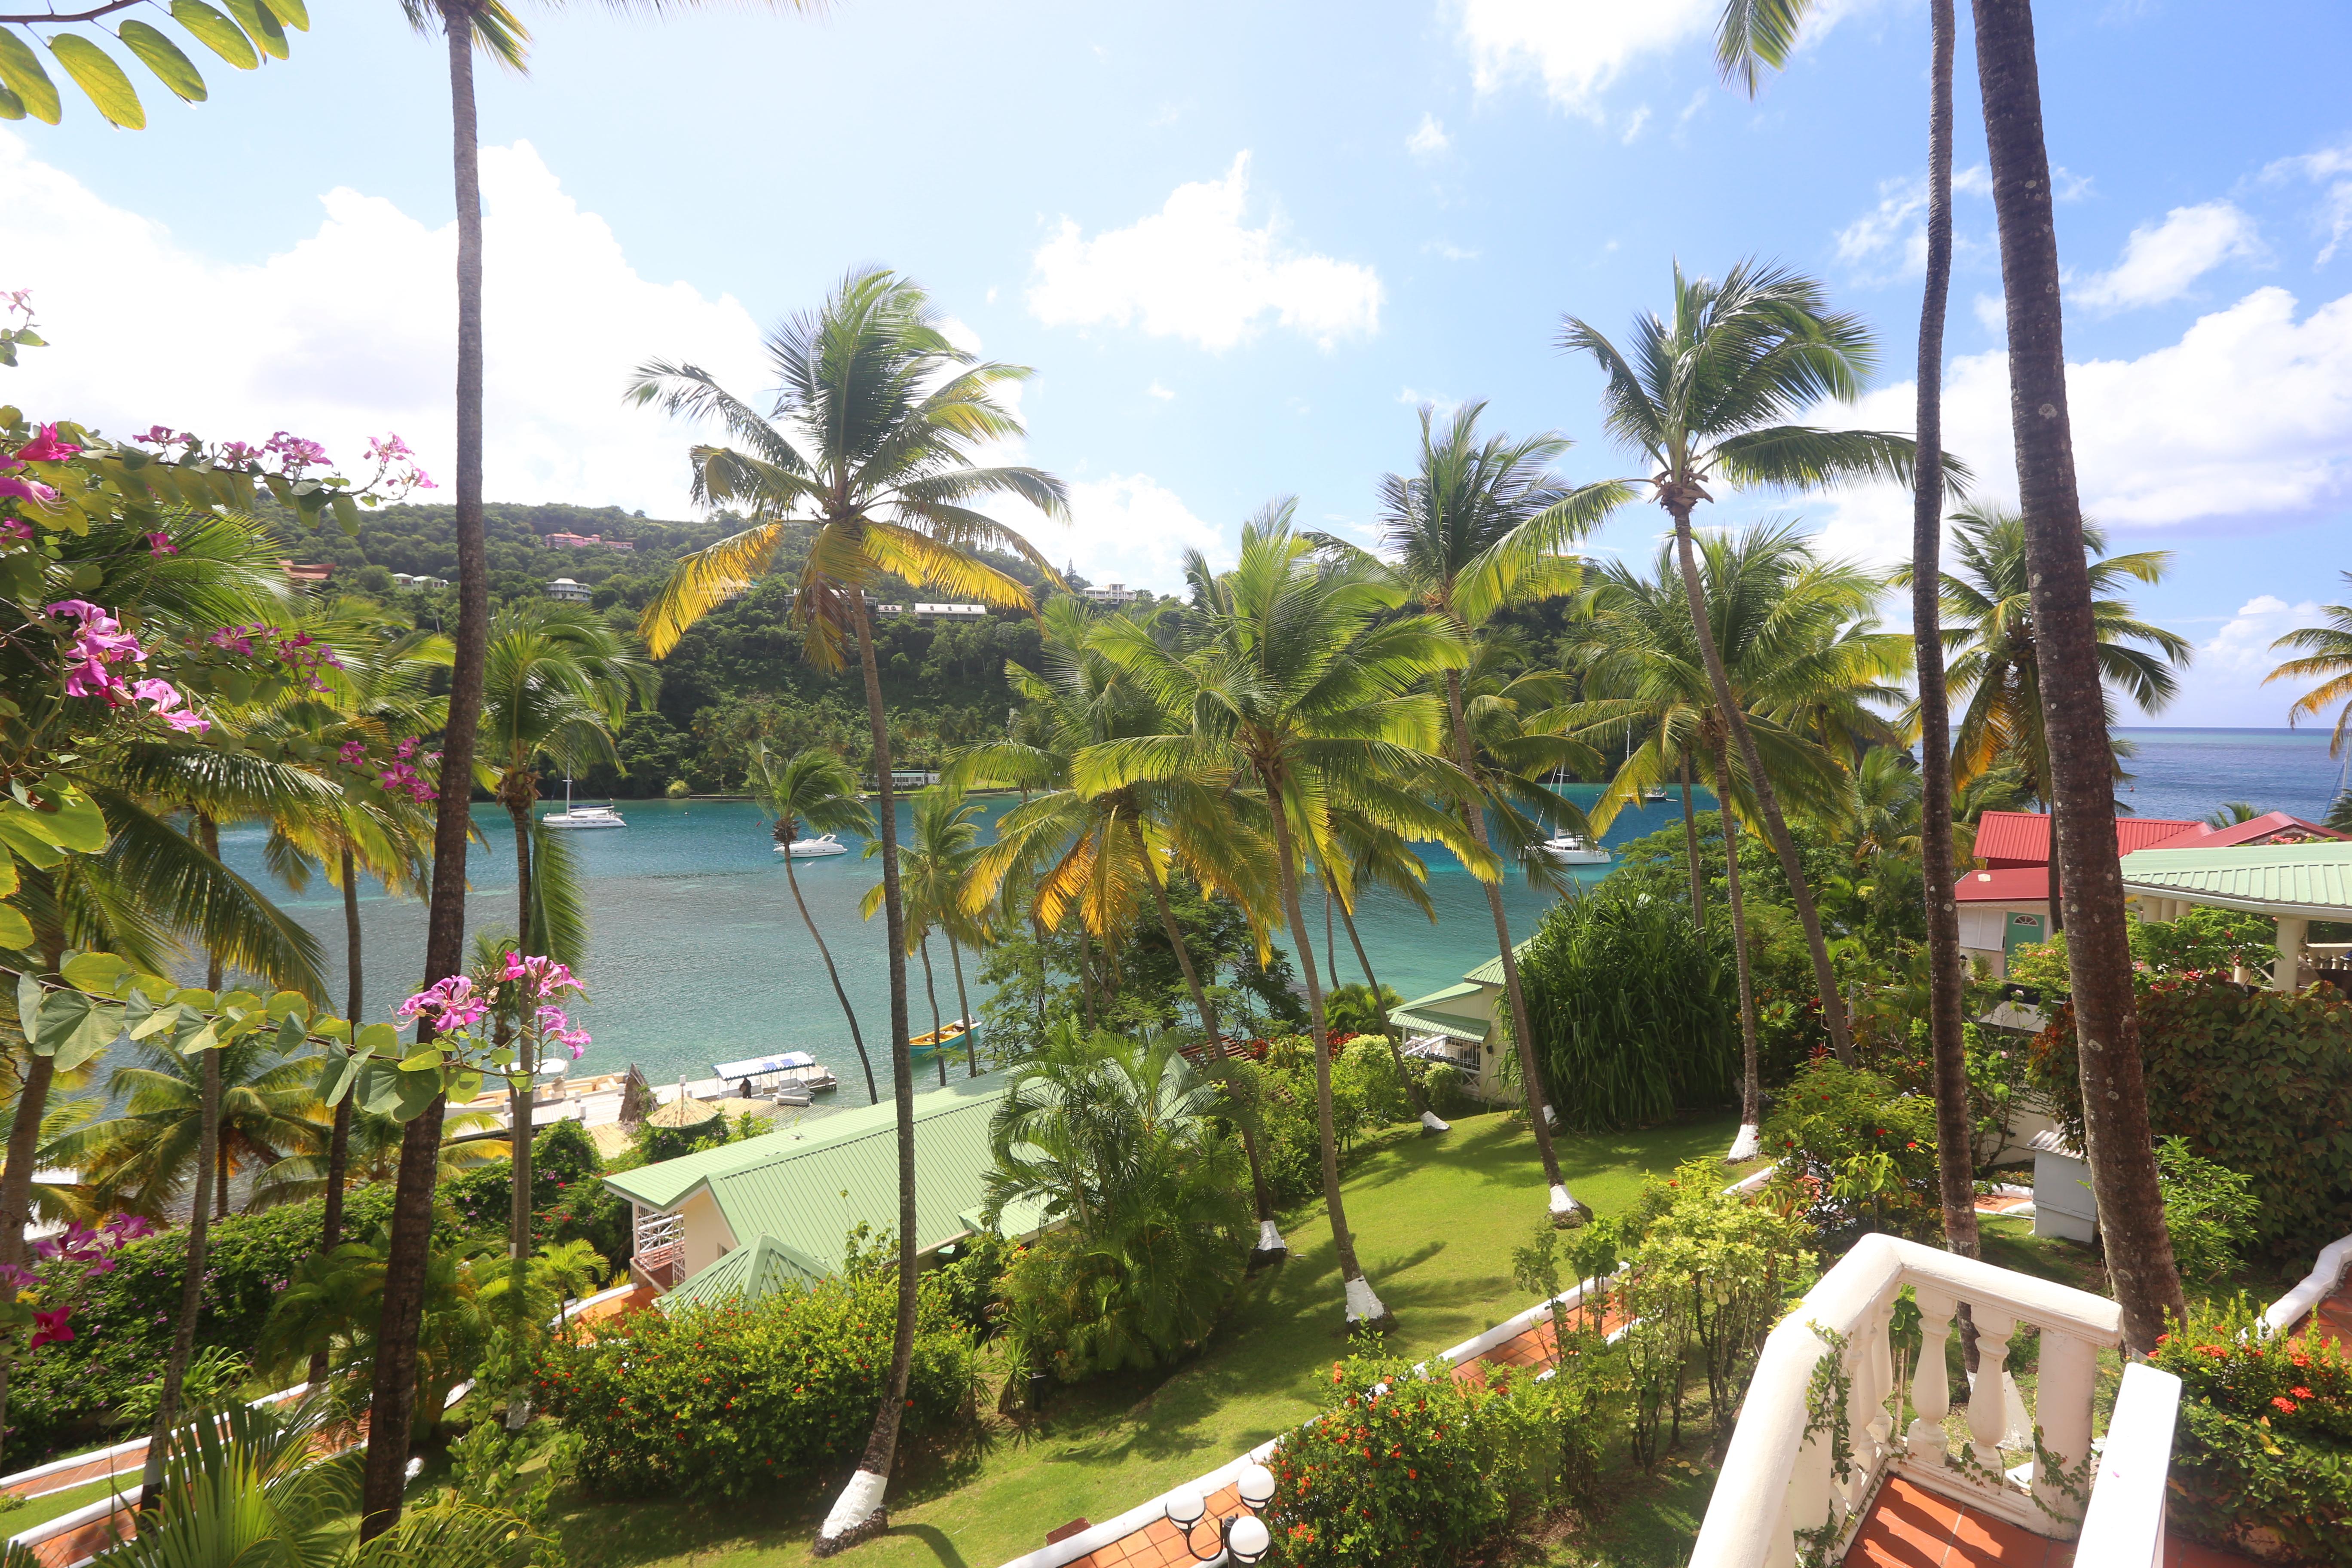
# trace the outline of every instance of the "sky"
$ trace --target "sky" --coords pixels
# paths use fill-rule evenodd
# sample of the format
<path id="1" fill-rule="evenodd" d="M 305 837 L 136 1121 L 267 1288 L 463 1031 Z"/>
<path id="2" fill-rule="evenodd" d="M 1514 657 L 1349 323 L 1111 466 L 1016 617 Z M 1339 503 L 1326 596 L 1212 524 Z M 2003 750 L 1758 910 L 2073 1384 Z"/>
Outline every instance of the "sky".
<path id="1" fill-rule="evenodd" d="M 761 336 L 864 263 L 920 279 L 976 353 L 1024 366 L 1022 456 L 1068 482 L 1074 521 L 1000 512 L 1094 581 L 1174 589 L 1187 549 L 1229 562 L 1245 516 L 1291 494 L 1304 523 L 1373 542 L 1379 477 L 1412 463 L 1418 405 L 1486 399 L 1486 429 L 1571 437 L 1561 475 L 1576 481 L 1637 472 L 1600 426 L 1597 373 L 1555 346 L 1564 314 L 1615 335 L 1665 300 L 1673 265 L 1709 274 L 1752 255 L 1801 268 L 1878 332 L 1880 373 L 1858 406 L 1823 410 L 1822 422 L 1909 429 L 1922 250 L 1927 16 L 1920 0 L 1818 0 L 1804 48 L 1753 100 L 1717 81 L 1709 53 L 1715 0 L 1370 0 L 1149 6 L 990 0 L 837 0 L 820 16 L 755 5 L 643 18 L 520 5 L 536 33 L 528 77 L 479 67 L 487 212 L 488 489 L 493 501 L 564 501 L 688 515 L 686 447 L 704 432 L 622 400 L 631 369 L 651 357 L 696 362 L 749 396 L 772 387 Z M 2340 90 L 2352 6 L 2300 0 L 2229 6 L 2180 0 L 2045 0 L 2037 12 L 2083 503 L 2117 548 L 2173 552 L 2165 582 L 2133 591 L 2139 610 L 2200 645 L 2165 724 L 2279 726 L 2293 692 L 2263 682 L 2272 638 L 2347 600 L 2352 513 L 2352 115 Z M 290 58 L 247 74 L 208 65 L 210 101 L 183 106 L 146 81 L 149 129 L 119 132 L 69 94 L 65 123 L 0 125 L 0 291 L 30 288 L 47 339 L 0 388 L 30 413 L 126 432 L 161 423 L 226 440 L 292 429 L 357 469 L 368 437 L 396 430 L 438 471 L 450 466 L 454 236 L 446 50 L 385 5 L 317 6 Z M 1947 439 L 1990 500 L 2013 499 L 1996 240 L 1962 5 L 1956 264 L 1947 353 Z M 1794 518 L 1831 552 L 1888 564 L 1908 554 L 1908 494 L 1885 489 L 1821 496 L 1723 495 L 1701 523 Z M 1648 560 L 1664 519 L 1643 506 L 1614 518 L 1589 547 Z"/>

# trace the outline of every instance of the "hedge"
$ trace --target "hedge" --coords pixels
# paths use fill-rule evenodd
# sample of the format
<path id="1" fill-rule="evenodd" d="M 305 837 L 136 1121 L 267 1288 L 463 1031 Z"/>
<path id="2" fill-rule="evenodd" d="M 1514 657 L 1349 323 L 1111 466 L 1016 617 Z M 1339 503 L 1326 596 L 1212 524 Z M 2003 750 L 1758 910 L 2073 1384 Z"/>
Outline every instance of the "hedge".
<path id="1" fill-rule="evenodd" d="M 2283 1260 L 2308 1259 L 2319 1247 L 2352 1232 L 2352 1007 L 2336 990 L 2323 984 L 2294 994 L 2239 986 L 2220 974 L 2193 973 L 2145 980 L 2138 991 L 2138 1018 L 2149 1118 L 2156 1137 L 2181 1136 L 2194 1152 L 2250 1178 L 2261 1208 L 2252 1226 L 2259 1247 Z M 2069 1136 L 2082 1147 L 2082 1110 L 2073 1009 L 2063 1005 L 2032 1048 L 2033 1085 L 2050 1097 Z"/>

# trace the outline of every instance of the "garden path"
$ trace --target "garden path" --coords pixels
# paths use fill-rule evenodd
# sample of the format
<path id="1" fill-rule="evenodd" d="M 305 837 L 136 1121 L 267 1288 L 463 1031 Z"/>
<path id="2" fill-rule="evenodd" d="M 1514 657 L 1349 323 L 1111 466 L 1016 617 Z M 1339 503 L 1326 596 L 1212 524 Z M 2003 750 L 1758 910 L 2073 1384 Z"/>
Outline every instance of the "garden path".
<path id="1" fill-rule="evenodd" d="M 1887 1479 L 1873 1502 L 1871 1510 L 1843 1560 L 1843 1568 L 2073 1568 L 2075 1543 L 2051 1540 L 1942 1497 L 1896 1474 Z M 2249 1560 L 2167 1534 L 2161 1561 L 2169 1568 L 2255 1568 Z"/>

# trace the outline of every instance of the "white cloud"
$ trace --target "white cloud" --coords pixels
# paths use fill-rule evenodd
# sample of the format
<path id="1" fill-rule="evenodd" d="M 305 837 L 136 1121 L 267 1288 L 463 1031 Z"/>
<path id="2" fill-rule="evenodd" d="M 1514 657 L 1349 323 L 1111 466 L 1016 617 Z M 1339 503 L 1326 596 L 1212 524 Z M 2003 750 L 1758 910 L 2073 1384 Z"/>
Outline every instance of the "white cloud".
<path id="1" fill-rule="evenodd" d="M 2316 601 L 2307 600 L 2292 605 L 2273 595 L 2263 594 L 2246 602 L 2198 652 L 2200 667 L 2242 676 L 2264 677 L 2289 655 L 2272 651 L 2274 639 L 2295 628 L 2326 624 L 2326 612 Z"/>
<path id="2" fill-rule="evenodd" d="M 1622 143 L 1629 146 L 1636 140 L 1650 120 L 1652 111 L 1645 103 L 1639 107 L 1630 118 L 1622 137 Z"/>
<path id="3" fill-rule="evenodd" d="M 1449 261 L 1465 261 L 1478 258 L 1481 253 L 1478 249 L 1462 247 L 1448 242 L 1432 241 L 1423 247 L 1423 252 L 1435 254 Z"/>
<path id="4" fill-rule="evenodd" d="M 2343 146 L 2276 161 L 2263 170 L 2263 180 L 2274 183 L 2294 174 L 2326 187 L 2319 214 L 2320 225 L 2327 230 L 2330 238 L 2315 258 L 2315 265 L 2324 265 L 2332 259 L 2352 231 L 2352 142 Z"/>
<path id="5" fill-rule="evenodd" d="M 320 224 L 256 264 L 224 262 L 180 247 L 163 226 L 109 203 L 0 131 L 0 243 L 12 287 L 32 287 L 51 347 L 25 355 L 6 395 L 46 417 L 69 417 L 122 433 L 161 422 L 217 439 L 257 439 L 283 427 L 319 440 L 351 470 L 369 436 L 397 429 L 446 485 L 453 466 L 454 225 L 432 229 L 383 199 L 344 187 L 325 194 Z M 603 219 L 580 210 L 528 142 L 484 149 L 487 490 L 492 500 L 606 502 L 676 517 L 687 510 L 686 429 L 657 414 L 621 403 L 629 371 L 649 356 L 694 360 L 747 395 L 767 385 L 757 324 L 737 300 L 640 277 Z M 203 323 L 201 349 L 163 342 L 157 322 Z"/>
<path id="6" fill-rule="evenodd" d="M 2257 258 L 2263 255 L 2253 220 L 2230 201 L 2216 201 L 2172 209 L 2160 223 L 2143 224 L 2134 229 L 2115 268 L 2092 276 L 2072 291 L 2080 302 L 2096 308 L 2121 310 L 2171 301 L 2186 295 L 2199 278 L 2231 260 Z"/>
<path id="7" fill-rule="evenodd" d="M 1082 574 L 1096 583 L 1115 581 L 1163 593 L 1180 592 L 1183 587 L 1182 561 L 1186 549 L 1201 550 L 1214 566 L 1229 565 L 1237 553 L 1238 526 L 1222 529 L 1197 517 L 1177 495 L 1145 474 L 1113 474 L 1099 480 L 1074 480 L 1069 486 L 1072 525 L 1066 530 L 1035 530 L 1030 536 L 1049 556 L 1066 556 Z"/>
<path id="8" fill-rule="evenodd" d="M 1712 0 L 1647 0 L 1628 5 L 1620 0 L 1460 0 L 1460 27 L 1479 91 L 1491 91 L 1529 72 L 1538 77 L 1549 98 L 1566 110 L 1599 120 L 1598 96 L 1638 57 L 1667 50 L 1709 28 L 1720 7 Z"/>
<path id="9" fill-rule="evenodd" d="M 2069 364 L 2069 402 L 2084 512 L 2112 527 L 2143 530 L 2242 520 L 2298 520 L 2352 497 L 2352 294 L 2322 305 L 2298 321 L 2294 296 L 2271 286 L 2197 321 L 2179 341 L 2132 360 L 2096 360 Z M 2005 353 L 1997 351 L 1954 360 L 1946 376 L 1945 446 L 1971 465 L 1979 496 L 2012 502 L 2016 494 Z M 1908 489 L 1884 485 L 1807 503 L 1839 552 L 1884 562 L 1907 555 L 1911 522 Z M 1908 431 L 1913 427 L 1916 391 L 1908 382 L 1877 390 L 1852 407 L 1817 410 L 1814 417 L 1833 425 Z"/>
<path id="10" fill-rule="evenodd" d="M 1167 401 L 1174 399 L 1178 394 L 1155 380 L 1147 386 L 1147 394 L 1157 400 Z"/>
<path id="11" fill-rule="evenodd" d="M 1899 246 L 1906 254 L 1916 247 L 1924 263 L 1924 232 L 1915 220 L 1926 210 L 1927 191 L 1925 179 L 1907 177 L 1880 182 L 1878 205 L 1838 232 L 1836 238 L 1839 259 L 1856 264 L 1878 263 Z"/>
<path id="12" fill-rule="evenodd" d="M 1418 127 L 1406 140 L 1405 144 L 1409 153 L 1420 159 L 1433 159 L 1445 153 L 1451 147 L 1451 139 L 1434 114 L 1425 111 Z"/>
<path id="13" fill-rule="evenodd" d="M 1048 325 L 1139 324 L 1150 335 L 1182 337 L 1211 350 L 1226 350 L 1255 335 L 1266 316 L 1329 347 L 1337 339 L 1376 331 L 1383 289 L 1373 268 L 1288 247 L 1276 215 L 1256 228 L 1245 226 L 1250 153 L 1239 153 L 1223 179 L 1179 185 L 1158 214 L 1087 239 L 1075 221 L 1066 218 L 1033 258 L 1036 280 L 1027 292 L 1031 312 Z"/>

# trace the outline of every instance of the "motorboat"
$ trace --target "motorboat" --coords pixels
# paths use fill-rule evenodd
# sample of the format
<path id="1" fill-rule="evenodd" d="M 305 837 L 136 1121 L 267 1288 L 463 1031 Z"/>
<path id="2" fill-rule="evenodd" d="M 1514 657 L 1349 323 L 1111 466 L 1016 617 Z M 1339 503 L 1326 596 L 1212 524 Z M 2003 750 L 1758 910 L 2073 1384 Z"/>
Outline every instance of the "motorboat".
<path id="1" fill-rule="evenodd" d="M 572 797 L 572 780 L 567 773 L 565 811 L 541 817 L 541 825 L 546 827 L 560 829 L 620 828 L 628 826 L 612 805 L 592 806 L 574 806 Z"/>
<path id="2" fill-rule="evenodd" d="M 1542 855 L 1556 864 L 1575 865 L 1607 864 L 1613 858 L 1610 851 L 1579 835 L 1560 833 L 1531 847 L 1531 852 Z"/>
<path id="3" fill-rule="evenodd" d="M 791 859 L 811 859 L 845 855 L 849 852 L 847 847 L 840 843 L 835 835 L 829 833 L 812 837 L 803 837 L 775 846 L 775 853 L 787 855 Z"/>
<path id="4" fill-rule="evenodd" d="M 911 1037 L 908 1043 L 911 1051 L 960 1048 L 964 1045 L 966 1036 L 972 1031 L 968 1020 L 959 1018 L 936 1030 Z"/>
<path id="5" fill-rule="evenodd" d="M 1643 798 L 1645 802 L 1654 803 L 1664 802 L 1669 798 L 1667 790 L 1663 785 L 1651 785 L 1643 791 Z"/>
<path id="6" fill-rule="evenodd" d="M 746 1098 L 768 1098 L 786 1106 L 806 1106 L 814 1095 L 838 1088 L 838 1079 L 806 1051 L 792 1051 L 758 1058 L 714 1064 L 715 1079 L 724 1087 L 751 1091 Z"/>

